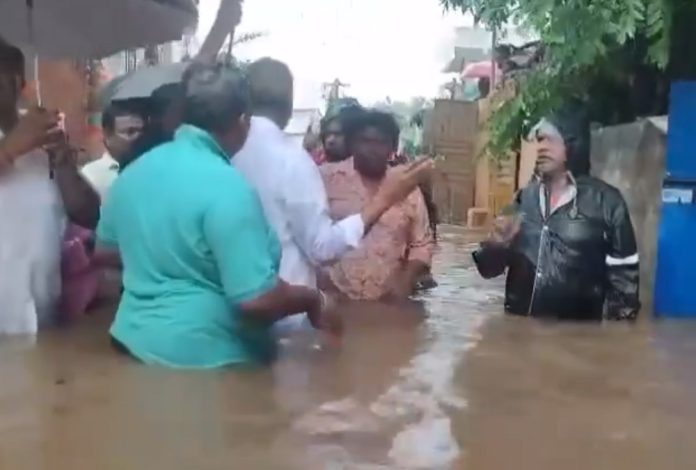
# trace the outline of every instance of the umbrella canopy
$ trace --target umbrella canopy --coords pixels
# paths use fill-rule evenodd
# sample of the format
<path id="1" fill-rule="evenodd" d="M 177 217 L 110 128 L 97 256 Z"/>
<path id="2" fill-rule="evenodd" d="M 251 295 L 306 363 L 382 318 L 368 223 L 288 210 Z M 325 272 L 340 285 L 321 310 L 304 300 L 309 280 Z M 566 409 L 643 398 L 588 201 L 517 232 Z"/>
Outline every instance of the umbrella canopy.
<path id="1" fill-rule="evenodd" d="M 183 62 L 178 63 L 144 67 L 127 74 L 118 77 L 109 82 L 100 93 L 100 103 L 104 106 L 113 101 L 127 100 L 139 98 L 147 98 L 151 96 L 152 92 L 164 85 L 180 82 L 182 78 L 183 74 L 190 63 Z"/>
<path id="2" fill-rule="evenodd" d="M 196 26 L 197 10 L 191 0 L 0 0 L 0 35 L 6 41 L 21 47 L 29 47 L 43 57 L 56 58 L 101 58 L 125 49 L 136 48 L 180 39 L 186 29 Z"/>
<path id="3" fill-rule="evenodd" d="M 464 69 L 461 75 L 462 79 L 473 78 L 491 78 L 493 70 L 493 65 L 492 61 L 482 61 L 468 64 Z M 497 65 L 495 65 L 495 73 L 496 77 L 501 77 L 501 72 Z"/>

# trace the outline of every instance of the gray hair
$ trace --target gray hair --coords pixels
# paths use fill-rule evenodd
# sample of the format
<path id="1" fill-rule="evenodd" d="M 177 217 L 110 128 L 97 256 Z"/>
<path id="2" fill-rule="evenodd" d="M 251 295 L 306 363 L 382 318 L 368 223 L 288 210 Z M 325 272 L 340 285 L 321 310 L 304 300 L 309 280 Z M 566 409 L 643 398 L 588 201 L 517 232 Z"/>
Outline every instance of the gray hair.
<path id="1" fill-rule="evenodd" d="M 255 110 L 272 109 L 282 111 L 291 110 L 293 105 L 292 101 L 293 93 L 293 76 L 289 68 L 285 63 L 269 58 L 263 58 L 254 62 L 248 66 L 247 71 L 250 83 L 252 105 Z"/>
<path id="2" fill-rule="evenodd" d="M 194 63 L 185 73 L 183 85 L 184 91 L 184 122 L 195 126 L 210 132 L 223 132 L 230 128 L 242 116 L 250 112 L 250 93 L 248 81 L 244 73 L 238 68 L 232 65 L 219 63 L 213 64 Z"/>

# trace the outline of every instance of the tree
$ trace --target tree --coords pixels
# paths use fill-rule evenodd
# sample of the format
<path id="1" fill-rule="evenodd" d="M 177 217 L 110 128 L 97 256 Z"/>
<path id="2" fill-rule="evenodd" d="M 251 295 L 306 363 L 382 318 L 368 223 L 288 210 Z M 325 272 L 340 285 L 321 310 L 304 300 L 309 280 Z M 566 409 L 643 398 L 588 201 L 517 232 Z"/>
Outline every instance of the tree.
<path id="1" fill-rule="evenodd" d="M 511 23 L 519 24 L 538 34 L 544 46 L 543 60 L 519 80 L 519 94 L 495 111 L 491 120 L 491 150 L 494 155 L 504 156 L 519 143 L 519 137 L 540 117 L 570 97 L 578 98 L 588 103 L 592 119 L 606 125 L 633 120 L 638 116 L 666 110 L 668 83 L 671 78 L 692 74 L 696 77 L 696 61 L 691 57 L 692 67 L 675 63 L 674 45 L 694 36 L 689 29 L 694 26 L 674 28 L 678 19 L 686 15 L 693 19 L 696 9 L 692 0 L 439 0 L 445 8 L 473 14 L 476 20 L 492 28 L 500 28 Z"/>
<path id="2" fill-rule="evenodd" d="M 392 113 L 396 118 L 401 130 L 401 142 L 404 152 L 408 155 L 413 156 L 423 154 L 424 150 L 422 146 L 423 140 L 423 131 L 425 116 L 433 107 L 432 102 L 423 97 L 416 97 L 407 102 L 395 101 L 388 99 L 375 105 L 375 108 Z"/>

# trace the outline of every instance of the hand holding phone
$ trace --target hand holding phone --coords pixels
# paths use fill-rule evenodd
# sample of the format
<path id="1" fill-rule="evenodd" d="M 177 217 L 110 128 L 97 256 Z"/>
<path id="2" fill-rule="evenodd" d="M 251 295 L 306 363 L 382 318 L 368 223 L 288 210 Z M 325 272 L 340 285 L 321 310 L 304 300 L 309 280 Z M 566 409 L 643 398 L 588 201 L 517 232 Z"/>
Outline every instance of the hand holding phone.
<path id="1" fill-rule="evenodd" d="M 32 108 L 21 113 L 19 121 L 13 130 L 5 137 L 7 145 L 13 154 L 18 157 L 38 148 L 53 145 L 59 142 L 63 139 L 63 133 L 59 127 L 59 113 L 56 111 L 51 111 L 41 108 Z"/>

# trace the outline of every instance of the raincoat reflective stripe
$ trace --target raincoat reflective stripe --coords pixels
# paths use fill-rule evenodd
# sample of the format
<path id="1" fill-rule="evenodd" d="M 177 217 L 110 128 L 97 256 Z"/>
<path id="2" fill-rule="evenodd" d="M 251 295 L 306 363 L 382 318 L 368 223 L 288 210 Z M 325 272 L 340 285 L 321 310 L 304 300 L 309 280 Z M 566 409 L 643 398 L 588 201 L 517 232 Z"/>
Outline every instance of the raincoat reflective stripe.
<path id="1" fill-rule="evenodd" d="M 606 262 L 607 266 L 629 266 L 634 265 L 639 263 L 639 255 L 640 254 L 636 253 L 632 255 L 624 258 L 617 258 L 610 256 L 606 256 Z"/>

